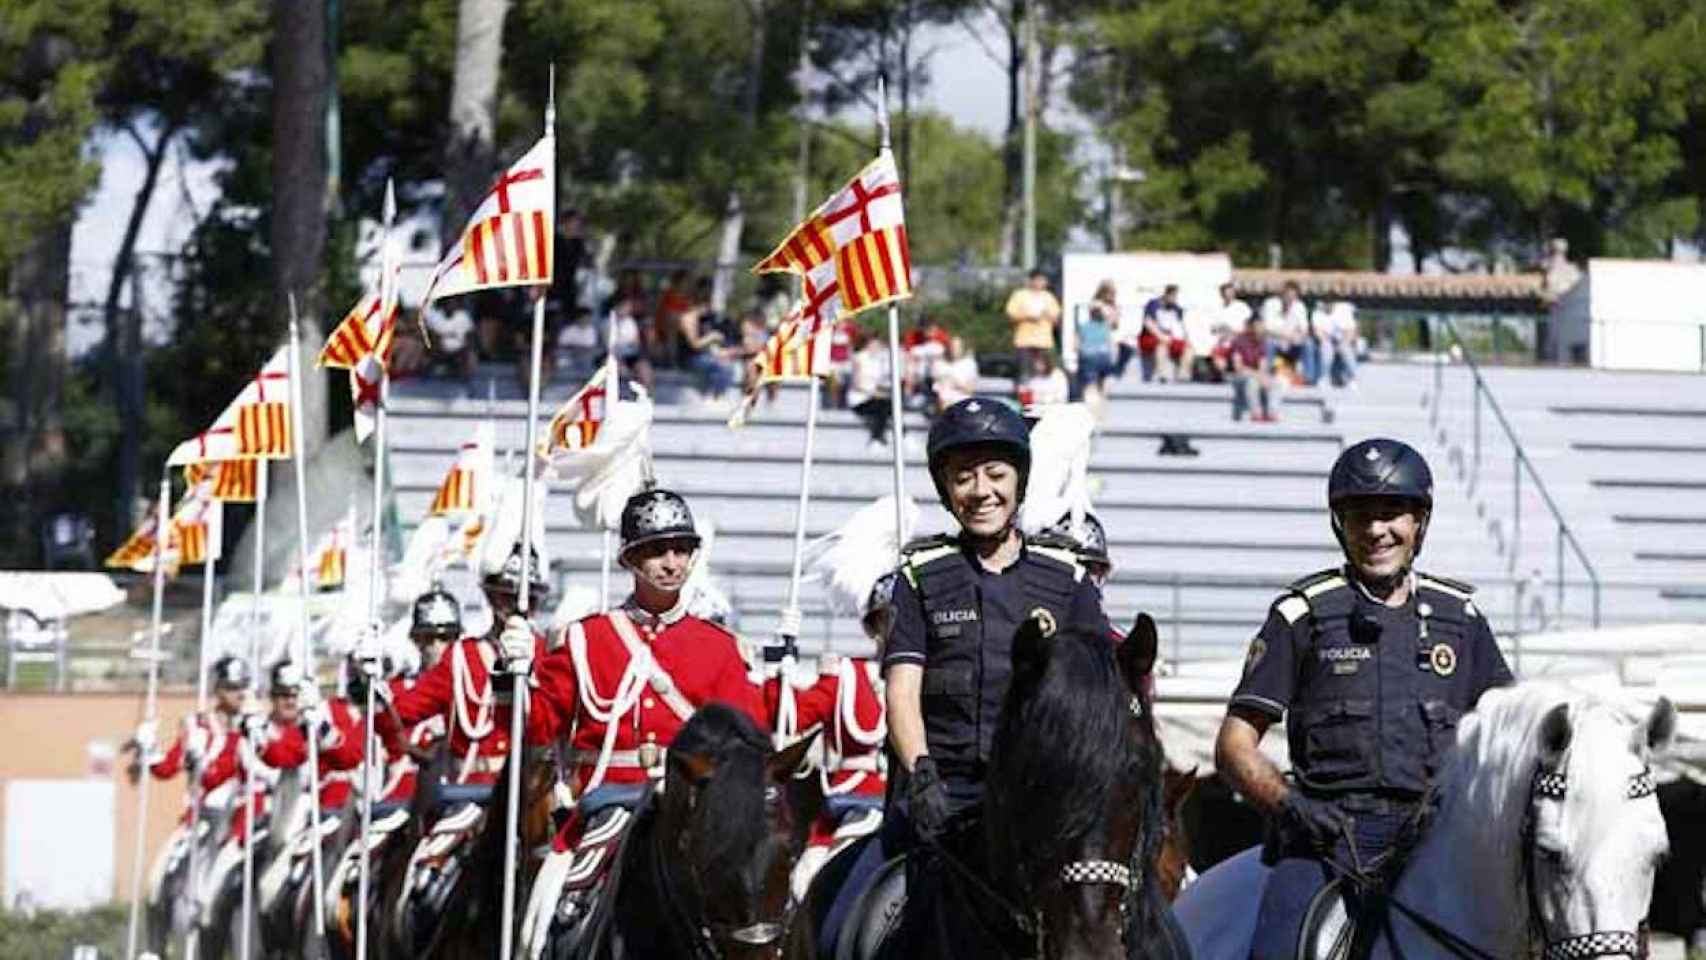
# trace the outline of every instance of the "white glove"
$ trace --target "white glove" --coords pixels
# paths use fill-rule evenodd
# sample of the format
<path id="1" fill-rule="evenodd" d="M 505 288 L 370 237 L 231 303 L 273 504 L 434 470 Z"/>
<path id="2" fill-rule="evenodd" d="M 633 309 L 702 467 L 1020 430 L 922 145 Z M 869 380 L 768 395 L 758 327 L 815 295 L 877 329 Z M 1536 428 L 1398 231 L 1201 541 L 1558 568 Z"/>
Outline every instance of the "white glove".
<path id="1" fill-rule="evenodd" d="M 185 737 L 185 756 L 190 764 L 198 766 L 204 758 L 209 746 L 209 732 L 199 724 L 191 722 L 186 724 Z"/>
<path id="2" fill-rule="evenodd" d="M 505 622 L 505 626 L 499 638 L 500 651 L 509 671 L 514 674 L 523 675 L 530 673 L 535 644 L 534 632 L 525 617 L 518 615 L 512 615 Z"/>
<path id="3" fill-rule="evenodd" d="M 383 650 L 380 627 L 376 624 L 369 624 L 360 629 L 355 649 L 355 654 L 359 667 L 364 675 L 371 679 L 381 678 L 383 671 Z"/>
<path id="4" fill-rule="evenodd" d="M 158 742 L 157 723 L 153 718 L 139 723 L 133 736 L 133 740 L 137 745 L 140 755 L 145 758 L 153 754 Z"/>
<path id="5" fill-rule="evenodd" d="M 842 659 L 840 655 L 830 652 L 825 652 L 819 656 L 819 674 L 827 676 L 839 674 Z"/>
<path id="6" fill-rule="evenodd" d="M 259 712 L 249 712 L 243 714 L 239 721 L 239 726 L 245 738 L 253 742 L 263 740 L 270 725 L 270 718 L 266 715 Z"/>
<path id="7" fill-rule="evenodd" d="M 304 714 L 310 713 L 324 707 L 324 700 L 316 683 L 309 680 L 304 680 L 297 689 L 297 705 Z"/>

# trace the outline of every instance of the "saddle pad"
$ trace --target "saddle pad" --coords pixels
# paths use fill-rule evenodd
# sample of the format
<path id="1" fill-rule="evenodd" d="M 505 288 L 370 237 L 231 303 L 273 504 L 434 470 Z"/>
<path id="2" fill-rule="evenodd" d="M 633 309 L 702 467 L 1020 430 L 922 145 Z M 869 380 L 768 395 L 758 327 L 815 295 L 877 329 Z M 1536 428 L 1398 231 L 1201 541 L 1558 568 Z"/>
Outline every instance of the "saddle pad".
<path id="1" fill-rule="evenodd" d="M 577 845 L 573 864 L 564 876 L 563 888 L 566 893 L 593 888 L 603 878 L 605 865 L 612 861 L 618 852 L 627 827 L 633 819 L 633 814 L 625 808 L 612 807 L 608 816 L 589 830 Z"/>
<path id="2" fill-rule="evenodd" d="M 446 856 L 460 844 L 465 836 L 478 828 L 485 810 L 476 805 L 469 805 L 440 818 L 422 844 L 419 859 L 438 859 Z"/>

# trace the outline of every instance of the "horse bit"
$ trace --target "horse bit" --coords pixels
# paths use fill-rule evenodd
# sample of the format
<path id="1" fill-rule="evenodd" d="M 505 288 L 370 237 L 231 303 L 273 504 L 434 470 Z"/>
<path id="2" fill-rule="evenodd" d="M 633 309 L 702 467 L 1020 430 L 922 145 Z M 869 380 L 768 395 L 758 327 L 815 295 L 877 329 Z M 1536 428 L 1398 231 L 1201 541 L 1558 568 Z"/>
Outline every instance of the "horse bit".
<path id="1" fill-rule="evenodd" d="M 1646 939 L 1642 930 L 1632 931 L 1596 931 L 1545 944 L 1541 960 L 1577 960 L 1612 955 L 1626 955 L 1638 958 L 1647 957 Z M 1524 826 L 1524 879 L 1527 889 L 1531 925 L 1544 941 L 1545 933 L 1540 927 L 1538 902 L 1533 880 L 1534 830 L 1532 807 Z M 1537 770 L 1531 788 L 1531 799 L 1545 798 L 1562 801 L 1567 797 L 1568 778 L 1561 772 Z M 1649 768 L 1643 768 L 1641 772 L 1631 776 L 1625 790 L 1625 800 L 1638 800 L 1656 794 L 1657 786 Z"/>

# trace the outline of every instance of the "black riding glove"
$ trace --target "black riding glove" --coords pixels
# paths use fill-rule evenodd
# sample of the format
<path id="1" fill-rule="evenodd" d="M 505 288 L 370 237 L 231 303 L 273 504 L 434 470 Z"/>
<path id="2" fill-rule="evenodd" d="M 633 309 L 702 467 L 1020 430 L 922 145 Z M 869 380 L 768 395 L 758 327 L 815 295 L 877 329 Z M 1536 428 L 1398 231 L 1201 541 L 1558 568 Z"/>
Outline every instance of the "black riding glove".
<path id="1" fill-rule="evenodd" d="M 927 841 L 937 840 L 944 833 L 949 817 L 949 806 L 946 788 L 932 758 L 926 755 L 917 758 L 908 784 L 908 808 L 915 830 L 921 838 Z"/>
<path id="2" fill-rule="evenodd" d="M 1287 793 L 1281 805 L 1279 813 L 1285 832 L 1294 838 L 1303 840 L 1319 851 L 1331 850 L 1337 842 L 1347 836 L 1352 826 L 1351 818 L 1329 802 L 1309 797 L 1294 789 Z"/>

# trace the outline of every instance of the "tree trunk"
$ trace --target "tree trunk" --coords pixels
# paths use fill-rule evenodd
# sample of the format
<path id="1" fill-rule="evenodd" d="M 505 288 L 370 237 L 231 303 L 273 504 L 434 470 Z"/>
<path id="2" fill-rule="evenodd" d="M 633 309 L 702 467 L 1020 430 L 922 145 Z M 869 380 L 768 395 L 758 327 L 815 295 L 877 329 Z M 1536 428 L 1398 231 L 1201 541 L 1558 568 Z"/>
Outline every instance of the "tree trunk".
<path id="1" fill-rule="evenodd" d="M 1022 148 L 1023 122 L 1021 88 L 1025 59 L 1021 31 L 1025 10 L 1023 0 L 1013 0 L 1005 26 L 1009 57 L 1007 65 L 1008 105 L 1008 119 L 1002 154 L 1004 181 L 1003 212 L 998 260 L 1003 267 L 1012 267 L 1016 260 L 1022 208 L 1023 152 Z"/>
<path id="2" fill-rule="evenodd" d="M 498 90 L 503 50 L 503 32 L 510 0 L 459 0 L 456 48 L 450 111 L 451 134 L 445 160 L 447 194 L 441 224 L 442 240 L 446 245 L 457 238 L 468 217 L 490 187 L 497 169 L 494 142 Z"/>
<path id="3" fill-rule="evenodd" d="M 330 81 L 326 35 L 326 0 L 275 0 L 274 11 L 272 134 L 273 140 L 272 173 L 274 196 L 271 236 L 275 306 L 281 318 L 287 317 L 289 297 L 295 295 L 299 308 L 304 356 L 312 358 L 323 333 L 319 318 L 326 307 L 323 264 L 327 225 L 328 195 L 326 132 L 326 106 Z M 326 439 L 326 377 L 303 372 L 303 436 L 298 439 L 297 455 L 311 458 Z"/>
<path id="4" fill-rule="evenodd" d="M 903 185 L 910 182 L 912 151 L 912 139 L 911 112 L 913 85 L 911 53 L 913 34 L 916 24 L 916 14 L 913 0 L 906 0 L 899 36 L 898 68 L 900 75 L 900 118 L 898 144 L 898 174 Z"/>
<path id="5" fill-rule="evenodd" d="M 716 313 L 726 313 L 728 301 L 732 295 L 744 227 L 744 208 L 738 185 L 731 187 L 721 222 L 712 285 L 711 306 Z M 752 34 L 748 73 L 744 88 L 741 108 L 744 127 L 749 139 L 755 131 L 764 66 L 766 15 L 766 4 L 760 0 L 751 7 Z"/>
<path id="6" fill-rule="evenodd" d="M 0 457 L 6 506 L 0 515 L 5 517 L 7 539 L 20 553 L 9 559 L 8 565 L 32 566 L 39 562 L 35 525 L 57 506 L 60 475 L 66 464 L 66 453 L 61 404 L 66 363 L 65 336 L 72 226 L 70 218 L 48 230 L 16 260 L 11 271 L 9 293 L 16 309 L 10 345 L 12 419 Z"/>
<path id="7" fill-rule="evenodd" d="M 143 338 L 143 304 L 136 300 L 126 312 L 121 305 L 122 295 L 135 270 L 135 249 L 169 146 L 178 131 L 175 124 L 168 122 L 152 147 L 135 127 L 127 128 L 144 158 L 144 179 L 136 194 L 115 259 L 103 307 L 108 369 L 119 430 L 114 496 L 115 516 L 122 520 L 129 517 L 141 483 L 141 452 L 146 405 L 146 374 Z"/>

